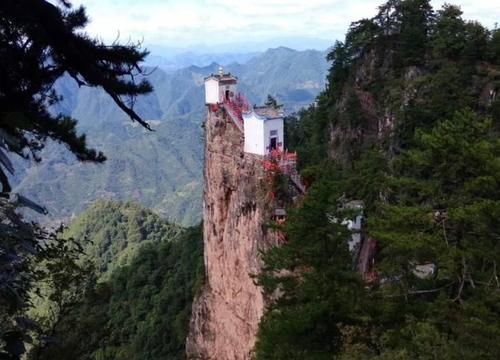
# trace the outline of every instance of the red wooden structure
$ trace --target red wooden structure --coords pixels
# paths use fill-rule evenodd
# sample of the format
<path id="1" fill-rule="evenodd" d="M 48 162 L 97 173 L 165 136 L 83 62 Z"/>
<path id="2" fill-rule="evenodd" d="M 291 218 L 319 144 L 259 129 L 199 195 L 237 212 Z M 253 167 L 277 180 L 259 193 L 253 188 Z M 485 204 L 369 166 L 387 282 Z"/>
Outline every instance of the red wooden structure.
<path id="1" fill-rule="evenodd" d="M 246 112 L 250 110 L 250 106 L 247 100 L 240 94 L 238 94 L 232 102 L 230 99 L 224 99 L 223 106 L 229 116 L 241 132 L 244 132 L 243 112 Z"/>

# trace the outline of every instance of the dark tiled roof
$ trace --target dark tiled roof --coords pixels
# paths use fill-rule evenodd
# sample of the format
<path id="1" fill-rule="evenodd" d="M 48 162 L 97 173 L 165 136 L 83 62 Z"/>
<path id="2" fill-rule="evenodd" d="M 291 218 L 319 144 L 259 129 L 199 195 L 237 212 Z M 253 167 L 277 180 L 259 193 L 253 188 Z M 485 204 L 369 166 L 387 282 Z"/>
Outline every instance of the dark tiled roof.
<path id="1" fill-rule="evenodd" d="M 219 74 L 212 74 L 204 78 L 207 80 L 211 78 L 215 79 L 221 82 L 236 82 L 238 78 L 237 77 L 232 75 L 229 73 L 221 75 Z"/>
<path id="2" fill-rule="evenodd" d="M 254 107 L 254 111 L 257 115 L 265 117 L 269 119 L 279 118 L 283 117 L 283 114 L 281 110 L 273 107 L 262 106 L 260 107 Z"/>

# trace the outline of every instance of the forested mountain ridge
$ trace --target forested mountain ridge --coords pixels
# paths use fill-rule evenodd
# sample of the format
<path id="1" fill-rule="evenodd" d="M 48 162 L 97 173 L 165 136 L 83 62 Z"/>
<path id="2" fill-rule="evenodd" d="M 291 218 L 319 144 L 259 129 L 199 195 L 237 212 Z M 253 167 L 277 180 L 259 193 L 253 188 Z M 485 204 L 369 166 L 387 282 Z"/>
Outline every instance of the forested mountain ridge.
<path id="1" fill-rule="evenodd" d="M 301 207 L 291 211 L 283 229 L 287 233 L 288 243 L 265 253 L 265 269 L 259 279 L 268 294 L 281 293 L 261 322 L 256 350 L 258 359 L 497 359 L 500 355 L 500 308 L 500 284 L 497 280 L 497 265 L 500 260 L 499 224 L 500 204 L 500 142 L 498 136 L 500 110 L 500 31 L 487 29 L 477 22 L 464 20 L 458 7 L 449 4 L 435 11 L 427 0 L 391 0 L 381 6 L 378 16 L 352 23 L 344 42 L 337 42 L 327 58 L 332 61 L 327 89 L 318 96 L 317 104 L 287 120 L 288 147 L 298 151 L 304 179 L 312 184 Z M 362 273 L 355 253 L 349 252 L 347 228 L 332 219 L 352 218 L 360 213 L 347 207 L 350 200 L 363 201 L 364 223 L 361 234 L 364 241 L 376 244 L 374 255 Z M 424 276 L 420 271 L 424 266 L 428 271 Z"/>
<path id="2" fill-rule="evenodd" d="M 327 89 L 318 96 L 317 100 L 320 106 L 311 108 L 303 114 L 304 119 L 315 115 L 317 121 L 310 120 L 311 125 L 305 129 L 307 133 L 291 134 L 293 147 L 308 142 L 321 155 L 327 154 L 332 158 L 343 161 L 359 158 L 360 148 L 378 145 L 395 154 L 410 142 L 416 127 L 430 128 L 440 117 L 450 117 L 456 111 L 467 107 L 488 114 L 498 115 L 496 98 L 499 78 L 497 62 L 498 31 L 489 31 L 476 22 L 462 20 L 460 8 L 451 6 L 446 10 L 432 11 L 430 5 L 419 2 L 394 1 L 383 5 L 375 18 L 361 20 L 352 24 L 344 42 L 337 42 L 327 57 L 333 64 L 327 77 L 328 82 Z M 447 18 L 445 24 L 434 23 L 440 12 Z M 407 14 L 413 11 L 421 11 L 419 15 Z M 317 162 L 318 158 L 304 161 Z"/>
<path id="3" fill-rule="evenodd" d="M 70 226 L 64 233 L 64 237 L 79 239 L 83 242 L 85 255 L 94 263 L 100 276 L 108 275 L 116 268 L 127 266 L 134 257 L 139 249 L 146 244 L 155 244 L 164 241 L 178 241 L 183 230 L 180 226 L 168 223 L 162 220 L 150 210 L 133 203 L 122 203 L 110 201 L 97 201 L 71 222 Z"/>
<path id="4" fill-rule="evenodd" d="M 138 201 L 176 222 L 192 225 L 200 220 L 201 202 L 202 134 L 200 126 L 204 115 L 203 77 L 218 71 L 218 64 L 204 67 L 192 66 L 169 73 L 156 69 L 150 69 L 148 79 L 154 87 L 154 92 L 138 99 L 134 107 L 140 115 L 150 122 L 156 132 L 150 133 L 130 123 L 125 114 L 120 112 L 102 90 L 79 87 L 67 78 L 59 80 L 55 87 L 64 99 L 53 111 L 70 115 L 79 120 L 78 129 L 86 133 L 90 144 L 104 152 L 108 159 L 104 164 L 79 164 L 62 149 L 51 143 L 42 154 L 44 161 L 34 166 L 24 164 L 24 171 L 18 171 L 16 190 L 32 198 L 49 209 L 49 219 L 63 219 L 79 213 L 96 199 L 107 198 Z M 225 68 L 240 77 L 241 91 L 248 95 L 250 102 L 261 104 L 269 94 L 275 95 L 288 111 L 294 111 L 311 103 L 316 95 L 323 89 L 327 65 L 324 51 L 297 51 L 285 48 L 277 48 L 258 55 L 242 65 L 234 64 Z"/>
<path id="5" fill-rule="evenodd" d="M 68 281 L 61 283 L 56 269 L 52 269 L 55 278 L 43 288 L 43 299 L 32 312 L 40 327 L 33 333 L 35 340 L 29 355 L 29 359 L 149 359 L 178 359 L 184 357 L 184 346 L 192 300 L 203 281 L 202 238 L 200 227 L 184 228 L 170 224 L 152 212 L 136 204 L 105 201 L 95 203 L 72 222 L 63 237 L 78 239 L 83 251 L 79 261 L 80 267 L 71 266 L 62 268 Z M 33 301 L 38 301 L 38 297 L 33 293 Z"/>

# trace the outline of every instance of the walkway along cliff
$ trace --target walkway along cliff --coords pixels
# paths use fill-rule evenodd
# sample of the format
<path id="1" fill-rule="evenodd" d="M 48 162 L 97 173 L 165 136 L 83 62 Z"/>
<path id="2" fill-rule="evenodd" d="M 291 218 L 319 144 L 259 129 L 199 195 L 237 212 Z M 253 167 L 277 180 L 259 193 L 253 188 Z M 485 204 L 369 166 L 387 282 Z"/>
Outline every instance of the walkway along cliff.
<path id="1" fill-rule="evenodd" d="M 294 167 L 294 155 L 283 153 L 283 116 L 279 109 L 268 107 L 251 107 L 236 91 L 237 78 L 222 71 L 205 79 L 206 101 L 208 110 L 205 125 L 205 150 L 203 210 L 205 285 L 193 303 L 192 316 L 186 346 L 188 359 L 249 359 L 254 345 L 259 321 L 264 311 L 266 301 L 261 290 L 255 283 L 251 275 L 259 273 L 261 266 L 260 252 L 282 241 L 281 237 L 274 231 L 268 229 L 269 222 L 283 217 L 284 212 L 277 203 L 273 194 L 273 183 L 268 175 L 273 165 L 281 167 L 290 180 L 290 185 L 299 195 L 304 189 Z"/>

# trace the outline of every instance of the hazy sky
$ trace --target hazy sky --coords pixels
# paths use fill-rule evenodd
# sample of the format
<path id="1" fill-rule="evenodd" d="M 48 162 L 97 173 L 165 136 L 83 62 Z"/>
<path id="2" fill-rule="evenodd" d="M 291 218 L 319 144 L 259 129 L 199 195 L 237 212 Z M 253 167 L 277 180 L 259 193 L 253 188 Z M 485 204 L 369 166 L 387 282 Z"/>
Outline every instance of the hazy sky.
<path id="1" fill-rule="evenodd" d="M 379 0 L 73 0 L 73 4 L 84 4 L 91 19 L 88 29 L 91 34 L 98 34 L 106 41 L 112 41 L 119 34 L 122 41 L 129 39 L 136 40 L 144 39 L 146 46 L 189 47 L 201 44 L 215 47 L 219 44 L 260 42 L 264 44 L 272 39 L 301 37 L 330 40 L 341 39 L 350 23 L 364 17 L 371 17 L 375 15 L 377 7 L 385 1 Z M 478 20 L 488 27 L 493 27 L 496 21 L 500 21 L 500 0 L 449 0 L 448 2 L 462 6 L 465 19 Z M 434 8 L 440 7 L 445 1 L 432 0 Z M 311 41 L 311 47 L 320 46 Z"/>

